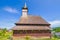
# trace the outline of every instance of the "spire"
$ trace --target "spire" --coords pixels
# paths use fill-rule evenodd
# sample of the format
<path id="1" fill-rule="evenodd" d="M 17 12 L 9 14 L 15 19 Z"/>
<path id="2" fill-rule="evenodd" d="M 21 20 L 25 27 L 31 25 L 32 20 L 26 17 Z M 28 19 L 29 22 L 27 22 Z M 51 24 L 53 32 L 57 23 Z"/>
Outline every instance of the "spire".
<path id="1" fill-rule="evenodd" d="M 27 8 L 26 1 L 25 4 L 23 8 Z"/>
<path id="2" fill-rule="evenodd" d="M 27 6 L 25 2 L 24 8 L 27 8 Z"/>

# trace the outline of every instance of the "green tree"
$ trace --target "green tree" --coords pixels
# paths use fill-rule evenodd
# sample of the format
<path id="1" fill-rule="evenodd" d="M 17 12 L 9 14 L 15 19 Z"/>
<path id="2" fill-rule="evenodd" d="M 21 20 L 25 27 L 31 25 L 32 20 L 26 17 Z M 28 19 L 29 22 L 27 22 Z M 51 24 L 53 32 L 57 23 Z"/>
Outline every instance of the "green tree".
<path id="1" fill-rule="evenodd" d="M 5 29 L 0 30 L 0 40 L 5 40 L 6 38 L 6 40 L 10 38 L 12 34 L 12 32 L 8 32 L 8 31 L 5 27 Z"/>
<path id="2" fill-rule="evenodd" d="M 60 27 L 55 27 L 57 28 L 53 28 L 53 31 L 58 32 L 60 32 Z"/>

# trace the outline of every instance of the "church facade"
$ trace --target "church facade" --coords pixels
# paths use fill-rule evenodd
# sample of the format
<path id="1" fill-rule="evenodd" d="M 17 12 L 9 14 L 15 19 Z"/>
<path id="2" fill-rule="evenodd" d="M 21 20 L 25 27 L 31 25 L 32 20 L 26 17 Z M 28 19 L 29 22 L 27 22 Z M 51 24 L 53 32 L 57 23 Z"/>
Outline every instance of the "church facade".
<path id="1" fill-rule="evenodd" d="M 16 23 L 14 24 L 17 26 L 13 27 L 12 31 L 13 29 L 13 37 L 23 37 L 27 35 L 29 36 L 36 37 L 49 37 L 50 39 L 51 35 L 51 29 L 50 31 L 51 27 L 50 29 L 50 24 L 43 19 L 42 17 L 38 16 L 36 16 L 28 15 L 28 7 L 26 5 L 25 3 L 25 5 L 22 9 L 22 16 L 21 16 L 19 21 Z"/>

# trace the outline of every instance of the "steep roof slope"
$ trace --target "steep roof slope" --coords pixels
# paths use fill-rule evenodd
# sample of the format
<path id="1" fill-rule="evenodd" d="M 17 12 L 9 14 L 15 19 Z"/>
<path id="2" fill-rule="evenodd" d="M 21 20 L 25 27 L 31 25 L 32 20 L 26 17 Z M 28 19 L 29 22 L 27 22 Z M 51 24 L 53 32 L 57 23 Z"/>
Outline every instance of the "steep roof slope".
<path id="1" fill-rule="evenodd" d="M 20 20 L 15 24 L 19 24 L 19 25 L 15 25 L 17 26 L 13 27 L 13 30 L 50 30 L 50 29 L 49 25 L 51 25 L 42 18 L 38 16 L 31 16 L 23 17 L 21 16 Z M 26 24 L 30 24 L 29 25 L 25 25 Z M 35 25 L 30 25 L 32 24 L 33 24 Z M 23 25 L 20 24 L 25 24 Z M 40 24 L 41 24 L 41 25 L 40 26 Z M 43 25 L 42 26 L 42 24 L 43 24 Z M 45 26 L 44 27 L 44 25 L 45 25 Z M 48 26 L 47 27 L 47 25 L 48 25 Z"/>
<path id="2" fill-rule="evenodd" d="M 15 24 L 49 24 L 49 23 L 45 21 L 42 17 L 36 16 L 28 16 L 26 17 L 21 17 L 20 20 Z"/>

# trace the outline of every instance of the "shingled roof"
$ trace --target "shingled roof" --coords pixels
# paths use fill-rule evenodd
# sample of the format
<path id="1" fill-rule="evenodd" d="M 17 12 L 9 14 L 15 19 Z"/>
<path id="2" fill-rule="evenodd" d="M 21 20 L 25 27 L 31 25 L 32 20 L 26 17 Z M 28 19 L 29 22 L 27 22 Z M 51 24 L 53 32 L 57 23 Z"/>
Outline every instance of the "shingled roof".
<path id="1" fill-rule="evenodd" d="M 51 25 L 49 23 L 45 21 L 42 17 L 38 16 L 34 16 L 28 15 L 28 8 L 26 7 L 26 3 L 22 10 L 22 15 L 20 19 L 16 24 L 15 22 L 16 26 L 12 28 L 14 29 L 12 30 L 45 30 L 50 29 L 49 25 Z M 32 24 L 33 24 L 33 25 L 32 26 Z M 43 25 L 42 26 L 42 24 L 43 24 Z"/>
<path id="2" fill-rule="evenodd" d="M 15 30 L 49 30 L 51 29 L 47 26 L 16 26 L 12 28 Z"/>
<path id="3" fill-rule="evenodd" d="M 36 26 L 39 24 L 40 25 L 40 24 L 43 25 L 41 24 L 49 25 L 51 25 L 42 18 L 38 16 L 29 16 L 27 17 L 21 17 L 20 20 L 15 24 L 20 24 L 19 25 L 15 25 L 17 26 L 13 27 L 13 30 L 50 30 L 50 27 L 49 26 Z M 33 26 L 33 25 L 31 27 L 31 23 L 32 24 L 38 24 Z M 21 24 L 30 24 L 28 25 L 20 25 Z"/>
<path id="4" fill-rule="evenodd" d="M 49 23 L 45 21 L 42 17 L 36 16 L 28 16 L 26 17 L 21 17 L 20 20 L 15 24 L 49 24 Z"/>

